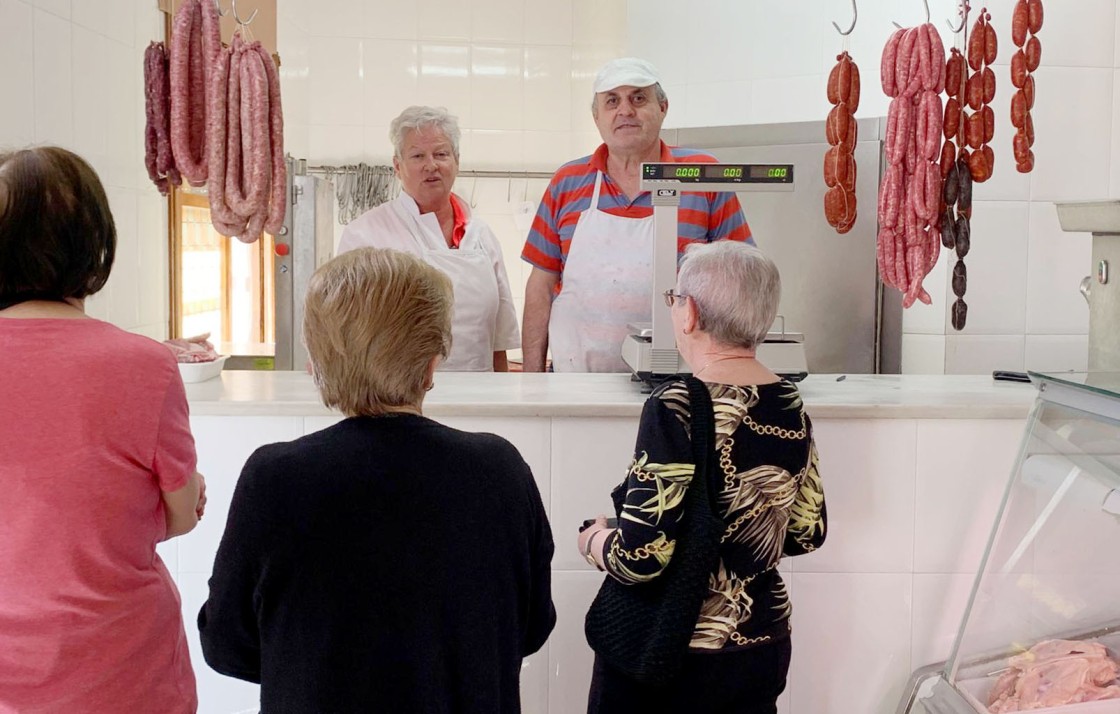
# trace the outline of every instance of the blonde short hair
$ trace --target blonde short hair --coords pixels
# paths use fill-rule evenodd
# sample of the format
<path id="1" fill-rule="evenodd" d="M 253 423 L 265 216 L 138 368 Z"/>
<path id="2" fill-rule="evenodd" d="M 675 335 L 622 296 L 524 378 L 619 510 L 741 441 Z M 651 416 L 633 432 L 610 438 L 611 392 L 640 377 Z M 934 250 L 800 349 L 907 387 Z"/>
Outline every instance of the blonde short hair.
<path id="1" fill-rule="evenodd" d="M 345 253 L 322 266 L 312 275 L 307 292 L 303 330 L 317 385 L 324 403 L 350 416 L 373 416 L 397 407 L 418 405 L 427 387 L 427 368 L 433 356 L 447 357 L 451 343 L 452 285 L 444 274 L 413 255 L 388 249 L 364 248 Z"/>

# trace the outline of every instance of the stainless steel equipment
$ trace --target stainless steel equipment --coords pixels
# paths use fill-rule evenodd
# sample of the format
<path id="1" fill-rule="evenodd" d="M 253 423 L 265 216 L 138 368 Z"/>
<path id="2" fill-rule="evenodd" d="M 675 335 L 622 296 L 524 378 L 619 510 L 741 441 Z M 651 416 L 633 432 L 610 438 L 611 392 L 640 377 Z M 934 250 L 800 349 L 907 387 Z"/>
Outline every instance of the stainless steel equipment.
<path id="1" fill-rule="evenodd" d="M 1120 324 L 1120 274 L 1113 275 L 1114 270 L 1120 269 L 1120 201 L 1056 203 L 1060 225 L 1065 232 L 1092 232 L 1092 273 L 1082 280 L 1080 288 L 1088 301 L 1090 311 L 1088 369 L 1092 371 L 1120 370 L 1120 332 L 1115 327 Z"/>
<path id="2" fill-rule="evenodd" d="M 784 315 L 790 332 L 804 334 L 808 371 L 814 373 L 899 373 L 901 361 L 901 299 L 893 290 L 884 297 L 876 276 L 877 191 L 881 168 L 882 119 L 859 119 L 855 157 L 859 168 L 856 187 L 859 216 L 851 232 L 839 236 L 824 220 L 823 199 L 826 188 L 822 177 L 823 158 L 827 149 L 824 122 L 677 129 L 663 132 L 663 138 L 670 144 L 701 149 L 722 161 L 759 164 L 792 163 L 798 179 L 792 192 L 740 193 L 739 197 L 756 243 L 776 262 L 782 274 L 783 292 L 778 314 Z"/>
<path id="3" fill-rule="evenodd" d="M 307 362 L 307 352 L 302 340 L 303 299 L 306 294 L 310 277 L 319 266 L 331 258 L 333 247 L 334 192 L 329 182 L 305 173 L 305 161 L 289 161 L 289 192 L 290 204 L 284 226 L 276 238 L 275 263 L 275 334 L 276 338 L 274 370 L 302 370 Z"/>
<path id="4" fill-rule="evenodd" d="M 678 214 L 682 192 L 703 193 L 729 190 L 754 192 L 792 192 L 794 188 L 794 167 L 787 164 L 663 163 L 643 163 L 640 188 L 651 193 L 654 215 L 655 234 L 653 252 L 652 325 L 630 325 L 631 332 L 622 343 L 622 359 L 640 379 L 649 382 L 689 370 L 676 349 L 669 308 L 664 302 L 662 295 L 676 284 L 678 245 Z M 791 337 L 777 343 L 781 346 L 768 352 L 760 345 L 759 358 L 777 373 L 796 378 L 805 376 L 804 337 Z M 783 320 L 782 338 L 785 333 Z"/>

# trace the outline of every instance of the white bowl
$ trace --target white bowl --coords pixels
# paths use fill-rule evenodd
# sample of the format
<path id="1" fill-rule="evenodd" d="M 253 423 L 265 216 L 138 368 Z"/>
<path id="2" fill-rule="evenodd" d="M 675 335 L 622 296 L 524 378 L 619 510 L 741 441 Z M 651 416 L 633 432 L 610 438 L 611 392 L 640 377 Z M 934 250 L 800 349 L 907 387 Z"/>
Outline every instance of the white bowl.
<path id="1" fill-rule="evenodd" d="M 207 362 L 187 363 L 179 363 L 178 365 L 181 376 L 184 383 L 195 383 L 205 381 L 219 376 L 228 357 L 229 356 L 220 356 L 215 360 Z"/>

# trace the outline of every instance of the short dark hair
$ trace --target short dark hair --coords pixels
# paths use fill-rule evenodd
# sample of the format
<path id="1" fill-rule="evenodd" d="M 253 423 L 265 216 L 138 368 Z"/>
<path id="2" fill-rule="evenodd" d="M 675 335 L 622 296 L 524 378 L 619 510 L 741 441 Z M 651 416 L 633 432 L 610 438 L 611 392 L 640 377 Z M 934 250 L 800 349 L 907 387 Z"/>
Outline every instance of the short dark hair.
<path id="1" fill-rule="evenodd" d="M 37 147 L 0 153 L 0 306 L 30 299 L 82 299 L 99 291 L 107 281 L 115 255 L 116 229 L 104 189 L 96 173 L 88 163 L 76 154 L 58 147 Z"/>

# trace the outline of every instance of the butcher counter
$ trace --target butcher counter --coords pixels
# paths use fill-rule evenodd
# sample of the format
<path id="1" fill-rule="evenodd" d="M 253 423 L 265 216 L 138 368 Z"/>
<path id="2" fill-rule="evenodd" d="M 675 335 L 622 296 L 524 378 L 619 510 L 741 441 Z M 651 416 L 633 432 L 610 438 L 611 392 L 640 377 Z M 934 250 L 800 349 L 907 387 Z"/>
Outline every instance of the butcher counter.
<path id="1" fill-rule="evenodd" d="M 813 421 L 829 512 L 828 539 L 821 551 L 785 561 L 781 567 L 793 600 L 793 664 L 779 711 L 785 714 L 883 714 L 892 713 L 912 669 L 947 657 L 1035 396 L 1031 385 L 993 382 L 988 376 L 812 375 L 800 384 L 805 406 Z M 557 547 L 552 570 L 558 625 L 543 650 L 525 661 L 522 676 L 523 710 L 529 714 L 574 714 L 584 711 L 592 658 L 583 636 L 583 616 L 602 578 L 576 551 L 575 536 L 581 520 L 610 509 L 609 490 L 625 475 L 645 394 L 625 375 L 439 373 L 424 405 L 425 415 L 459 429 L 497 433 L 516 445 L 532 469 L 550 518 Z M 256 711 L 257 686 L 216 675 L 202 660 L 195 623 L 240 468 L 252 451 L 262 444 L 293 439 L 335 423 L 343 417 L 322 405 L 310 376 L 299 372 L 225 371 L 218 380 L 186 385 L 201 472 L 206 476 L 209 502 L 205 518 L 193 532 L 158 547 L 180 589 L 203 714 Z"/>

